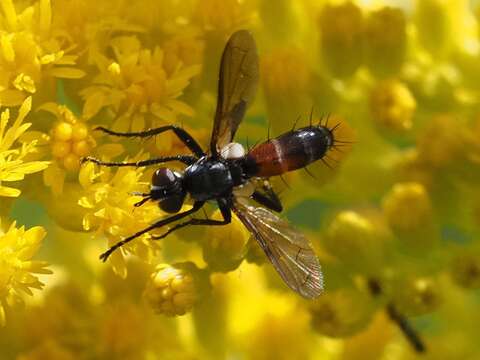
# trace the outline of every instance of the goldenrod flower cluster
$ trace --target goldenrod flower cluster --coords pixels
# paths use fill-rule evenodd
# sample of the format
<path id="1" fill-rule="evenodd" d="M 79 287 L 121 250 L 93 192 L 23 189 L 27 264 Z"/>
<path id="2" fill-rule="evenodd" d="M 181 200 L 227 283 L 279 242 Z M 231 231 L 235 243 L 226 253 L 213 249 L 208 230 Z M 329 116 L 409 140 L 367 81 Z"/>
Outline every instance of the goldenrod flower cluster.
<path id="1" fill-rule="evenodd" d="M 417 0 L 407 1 L 379 0 L 170 0 L 125 2 L 121 0 L 0 0 L 0 358 L 24 360 L 45 359 L 306 359 L 349 360 L 478 359 L 480 259 L 480 4 L 476 1 Z M 259 49 L 260 79 L 257 94 L 236 134 L 236 141 L 250 147 L 289 130 L 311 124 L 334 128 L 335 146 L 317 164 L 270 180 L 285 209 L 282 215 L 309 238 L 322 266 L 326 290 L 318 299 L 304 300 L 285 285 L 256 241 L 235 215 L 228 226 L 188 226 L 157 240 L 169 227 L 146 231 L 101 262 L 97 257 L 111 246 L 170 215 L 154 201 L 146 199 L 155 167 L 109 167 L 81 161 L 86 156 L 105 162 L 136 162 L 155 157 L 189 153 L 187 148 L 170 131 L 150 138 L 112 136 L 98 130 L 99 126 L 118 132 L 135 132 L 171 124 L 183 127 L 207 150 L 215 109 L 220 57 L 228 37 L 238 29 L 250 29 Z M 220 211 L 209 203 L 195 218 L 221 219 Z M 181 172 L 184 166 L 173 161 L 164 165 Z M 181 211 L 191 208 L 188 197 Z"/>

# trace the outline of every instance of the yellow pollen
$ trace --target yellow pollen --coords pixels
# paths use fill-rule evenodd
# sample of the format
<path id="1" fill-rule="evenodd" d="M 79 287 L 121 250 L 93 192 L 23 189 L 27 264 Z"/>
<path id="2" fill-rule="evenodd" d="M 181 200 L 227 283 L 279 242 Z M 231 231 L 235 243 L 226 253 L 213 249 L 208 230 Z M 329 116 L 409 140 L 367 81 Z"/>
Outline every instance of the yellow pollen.
<path id="1" fill-rule="evenodd" d="M 73 132 L 72 136 L 73 140 L 83 140 L 87 137 L 88 133 L 88 129 L 86 125 L 82 123 L 78 122 L 73 127 Z"/>
<path id="2" fill-rule="evenodd" d="M 121 69 L 119 64 L 116 62 L 112 62 L 108 67 L 107 69 L 111 74 L 118 75 L 121 73 Z"/>
<path id="3" fill-rule="evenodd" d="M 69 142 L 57 141 L 52 144 L 52 152 L 53 156 L 58 158 L 62 158 L 66 156 L 70 153 L 71 149 L 71 145 Z"/>
<path id="4" fill-rule="evenodd" d="M 75 171 L 79 169 L 80 165 L 80 157 L 72 153 L 71 153 L 64 157 L 63 164 L 65 169 L 69 171 Z"/>
<path id="5" fill-rule="evenodd" d="M 90 148 L 88 144 L 85 140 L 80 140 L 80 141 L 73 143 L 73 153 L 81 157 L 88 155 L 90 151 Z"/>
<path id="6" fill-rule="evenodd" d="M 54 132 L 54 137 L 57 139 L 61 141 L 67 141 L 71 139 L 73 131 L 72 125 L 66 122 L 61 122 L 55 127 Z"/>

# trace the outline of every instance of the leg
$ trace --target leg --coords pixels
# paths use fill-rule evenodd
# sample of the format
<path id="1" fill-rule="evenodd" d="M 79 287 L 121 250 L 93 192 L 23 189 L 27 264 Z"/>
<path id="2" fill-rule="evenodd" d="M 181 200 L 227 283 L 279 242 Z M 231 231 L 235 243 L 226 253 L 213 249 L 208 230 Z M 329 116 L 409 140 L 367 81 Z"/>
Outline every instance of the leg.
<path id="1" fill-rule="evenodd" d="M 252 194 L 252 199 L 264 206 L 274 211 L 279 212 L 283 211 L 283 207 L 280 200 L 277 195 L 273 190 L 270 184 L 267 181 L 262 188 L 263 191 L 257 190 Z"/>
<path id="2" fill-rule="evenodd" d="M 98 165 L 110 167 L 123 167 L 127 166 L 138 167 L 149 166 L 161 163 L 173 161 L 179 161 L 187 165 L 190 165 L 197 161 L 196 157 L 188 155 L 176 155 L 178 156 L 173 156 L 157 158 L 134 162 L 104 162 L 92 157 L 88 157 L 82 158 L 81 162 L 83 163 L 88 162 L 92 162 Z"/>
<path id="3" fill-rule="evenodd" d="M 422 353 L 426 351 L 426 347 L 424 343 L 417 332 L 408 321 L 406 317 L 400 313 L 398 311 L 392 303 L 388 304 L 386 309 L 387 313 L 391 320 L 397 324 L 405 336 L 407 340 L 412 346 L 417 353 Z"/>
<path id="4" fill-rule="evenodd" d="M 199 210 L 204 204 L 204 202 L 195 202 L 192 208 L 184 212 L 176 214 L 168 218 L 163 219 L 140 231 L 131 236 L 128 237 L 117 243 L 108 249 L 107 251 L 100 255 L 100 258 L 104 263 L 112 253 L 119 248 L 136 238 L 156 228 L 161 227 L 170 223 L 176 221 L 185 217 Z"/>
<path id="5" fill-rule="evenodd" d="M 204 156 L 205 154 L 200 146 L 188 132 L 183 129 L 173 125 L 164 126 L 140 132 L 131 132 L 121 133 L 110 130 L 104 127 L 98 127 L 94 130 L 99 130 L 106 133 L 110 135 L 124 137 L 148 137 L 160 134 L 167 131 L 173 131 L 178 138 L 198 157 Z"/>
<path id="6" fill-rule="evenodd" d="M 212 225 L 216 226 L 229 224 L 231 221 L 231 211 L 229 206 L 227 202 L 218 200 L 218 204 L 220 209 L 224 220 L 202 219 L 191 219 L 185 222 L 177 224 L 168 230 L 164 234 L 157 236 L 152 236 L 153 240 L 163 239 L 171 233 L 181 228 L 191 225 Z"/>

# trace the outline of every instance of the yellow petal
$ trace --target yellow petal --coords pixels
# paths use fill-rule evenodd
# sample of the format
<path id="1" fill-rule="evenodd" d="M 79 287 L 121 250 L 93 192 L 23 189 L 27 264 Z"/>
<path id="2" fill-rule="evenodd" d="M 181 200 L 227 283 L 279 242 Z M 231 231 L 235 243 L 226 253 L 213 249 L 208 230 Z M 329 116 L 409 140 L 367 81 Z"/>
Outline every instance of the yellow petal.
<path id="1" fill-rule="evenodd" d="M 20 136 L 18 140 L 23 143 L 30 143 L 35 141 L 38 145 L 46 145 L 48 144 L 50 139 L 48 135 L 40 131 L 28 131 Z"/>
<path id="2" fill-rule="evenodd" d="M 12 34 L 7 34 L 9 35 L 2 35 L 0 39 L 0 46 L 2 50 L 2 54 L 4 59 L 8 62 L 13 63 L 15 60 L 15 52 L 12 45 Z"/>
<path id="3" fill-rule="evenodd" d="M 10 197 L 18 197 L 21 193 L 21 191 L 17 189 L 9 187 L 1 186 L 0 187 L 0 198 L 1 196 Z"/>
<path id="4" fill-rule="evenodd" d="M 124 147 L 120 144 L 105 144 L 98 146 L 95 150 L 95 152 L 100 155 L 110 159 L 118 156 L 124 152 Z"/>
<path id="5" fill-rule="evenodd" d="M 106 105 L 106 99 L 104 94 L 100 92 L 95 92 L 97 93 L 93 93 L 86 98 L 83 110 L 83 116 L 85 119 L 89 119 L 97 114 L 100 109 Z"/>
<path id="6" fill-rule="evenodd" d="M 10 30 L 14 32 L 17 28 L 17 16 L 12 0 L 1 0 L 0 4 L 2 8 Z"/>
<path id="7" fill-rule="evenodd" d="M 50 186 L 54 195 L 60 195 L 63 191 L 63 187 L 65 179 L 66 174 L 64 170 L 62 169 L 54 162 L 53 164 L 46 169 L 43 173 L 43 177 L 45 185 Z"/>
<path id="8" fill-rule="evenodd" d="M 46 161 L 34 161 L 32 162 L 28 162 L 16 167 L 14 170 L 19 173 L 26 174 L 31 174 L 45 169 L 49 166 L 50 162 Z"/>
<path id="9" fill-rule="evenodd" d="M 0 302 L 0 327 L 4 327 L 6 323 L 6 317 L 4 308 L 2 304 Z"/>
<path id="10" fill-rule="evenodd" d="M 58 106 L 56 103 L 52 102 L 48 102 L 41 105 L 36 108 L 36 111 L 40 111 L 41 110 L 49 112 L 55 115 L 55 116 L 59 116 L 58 107 Z"/>
<path id="11" fill-rule="evenodd" d="M 173 110 L 179 113 L 184 114 L 188 116 L 193 116 L 194 114 L 194 110 L 188 105 L 183 102 L 176 100 L 172 99 L 165 101 L 165 104 Z"/>
<path id="12" fill-rule="evenodd" d="M 25 99 L 26 95 L 24 92 L 14 89 L 10 89 L 6 90 L 0 91 L 0 102 L 2 106 L 11 107 L 20 105 L 24 99 Z"/>
<path id="13" fill-rule="evenodd" d="M 92 184 L 94 177 L 95 179 L 94 168 L 94 164 L 90 162 L 88 162 L 82 166 L 79 172 L 79 182 L 82 187 L 86 189 L 87 188 Z"/>
<path id="14" fill-rule="evenodd" d="M 21 250 L 18 254 L 18 258 L 22 260 L 26 260 L 31 259 L 38 249 L 42 241 L 46 235 L 46 231 L 43 227 L 39 226 L 35 226 L 27 230 L 24 235 L 24 239 L 27 241 L 28 245 Z"/>
<path id="15" fill-rule="evenodd" d="M 27 114 L 30 112 L 32 105 L 32 99 L 29 95 L 22 104 L 19 110 L 18 116 L 16 122 L 17 123 L 22 123 Z"/>
<path id="16" fill-rule="evenodd" d="M 55 64 L 58 65 L 75 65 L 78 58 L 78 56 L 74 55 L 63 55 L 63 56 L 55 60 Z"/>
<path id="17" fill-rule="evenodd" d="M 50 0 L 41 0 L 40 3 L 40 31 L 44 34 L 48 34 L 50 30 L 51 20 L 52 15 L 51 12 L 51 7 Z"/>
<path id="18" fill-rule="evenodd" d="M 55 77 L 63 78 L 76 79 L 84 77 L 86 73 L 80 69 L 68 67 L 53 67 L 49 72 L 49 74 Z"/>

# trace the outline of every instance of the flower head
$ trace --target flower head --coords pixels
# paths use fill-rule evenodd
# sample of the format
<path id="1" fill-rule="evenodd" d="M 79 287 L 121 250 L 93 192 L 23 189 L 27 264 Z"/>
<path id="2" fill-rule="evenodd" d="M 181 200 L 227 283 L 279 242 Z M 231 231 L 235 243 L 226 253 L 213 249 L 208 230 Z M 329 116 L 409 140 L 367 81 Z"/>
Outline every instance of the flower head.
<path id="1" fill-rule="evenodd" d="M 38 250 L 46 234 L 45 230 L 41 227 L 37 226 L 27 230 L 23 227 L 17 228 L 14 221 L 5 232 L 0 229 L 0 326 L 4 326 L 6 321 L 5 314 L 5 306 L 13 306 L 14 304 L 23 303 L 22 294 L 33 295 L 32 289 L 42 289 L 43 285 L 35 274 L 51 274 L 50 270 L 46 269 L 47 263 L 43 261 L 32 260 L 32 258 Z"/>
<path id="2" fill-rule="evenodd" d="M 361 8 L 351 2 L 337 5 L 328 5 L 323 8 L 318 19 L 318 23 L 321 33 L 321 45 L 323 58 L 330 71 L 336 76 L 345 77 L 350 76 L 356 71 L 363 61 L 363 48 L 364 42 L 363 35 L 365 23 Z"/>
<path id="3" fill-rule="evenodd" d="M 381 9 L 373 12 L 366 18 L 365 31 L 365 43 L 366 61 L 369 66 L 370 71 L 376 74 L 384 75 L 397 73 L 405 58 L 407 41 L 406 32 L 406 20 L 405 15 L 402 10 L 396 8 L 384 7 Z"/>
<path id="4" fill-rule="evenodd" d="M 162 264 L 158 265 L 152 274 L 144 292 L 144 296 L 152 308 L 158 313 L 164 314 L 168 316 L 183 315 L 191 310 L 199 298 L 198 280 L 195 279 L 195 272 L 199 270 L 191 263 L 175 264 L 171 266 L 166 264 Z"/>
<path id="5" fill-rule="evenodd" d="M 139 190 L 143 183 L 139 182 L 143 172 L 141 168 L 132 168 L 124 167 L 120 168 L 114 173 L 106 168 L 99 172 L 95 171 L 95 167 L 92 163 L 88 163 L 79 171 L 79 181 L 86 194 L 80 198 L 78 204 L 88 210 L 83 219 L 83 226 L 86 231 L 94 230 L 97 238 L 106 238 L 110 247 L 125 238 L 151 225 L 161 215 L 158 206 L 154 203 L 148 202 L 139 207 L 134 207 L 142 198 L 131 193 Z M 116 273 L 126 277 L 126 269 L 123 254 L 129 252 L 134 253 L 147 261 L 151 258 L 156 247 L 155 242 L 149 241 L 151 235 L 147 233 L 139 237 L 112 254 L 110 260 Z"/>
<path id="6" fill-rule="evenodd" d="M 117 156 L 123 152 L 123 147 L 119 144 L 103 144 L 97 147 L 97 141 L 93 136 L 90 126 L 86 123 L 85 119 L 77 116 L 66 106 L 55 103 L 45 103 L 37 109 L 46 111 L 55 116 L 55 121 L 51 127 L 49 134 L 37 131 L 28 132 L 25 137 L 24 141 L 29 141 L 33 139 L 39 143 L 39 152 L 38 157 L 44 158 L 52 160 L 50 165 L 43 175 L 45 185 L 51 188 L 53 194 L 57 196 L 63 193 L 64 183 L 70 178 L 76 178 L 73 175 L 77 174 L 80 168 L 81 158 L 91 155 L 96 155 L 104 159 L 108 159 Z"/>
<path id="7" fill-rule="evenodd" d="M 15 188 L 4 186 L 1 182 L 14 182 L 24 179 L 25 175 L 37 172 L 46 169 L 49 163 L 45 161 L 28 161 L 27 157 L 37 151 L 36 146 L 36 141 L 25 143 L 17 147 L 13 147 L 15 143 L 25 132 L 31 125 L 31 123 L 23 123 L 23 121 L 31 109 L 31 98 L 29 97 L 24 101 L 19 109 L 16 120 L 7 128 L 8 123 L 10 119 L 10 110 L 8 109 L 3 111 L 0 116 L 0 196 L 17 197 L 20 195 L 21 191 Z"/>
<path id="8" fill-rule="evenodd" d="M 115 112 L 116 118 L 112 128 L 119 131 L 131 130 L 135 131 L 142 130 L 148 127 L 153 127 L 161 121 L 173 122 L 178 114 L 193 115 L 193 110 L 182 101 L 177 100 L 182 94 L 192 78 L 200 72 L 200 65 L 183 66 L 180 62 L 169 74 L 165 69 L 164 64 L 165 52 L 160 47 L 156 47 L 152 50 L 143 48 L 138 38 L 134 36 L 121 36 L 112 39 L 110 43 L 114 56 L 114 60 L 104 56 L 98 59 L 97 64 L 100 73 L 94 79 L 93 84 L 82 91 L 82 95 L 85 100 L 83 115 L 87 119 L 93 117 L 101 108 L 108 107 Z"/>
<path id="9" fill-rule="evenodd" d="M 52 31 L 52 16 L 50 0 L 41 0 L 25 8 L 19 14 L 15 6 L 17 2 L 10 0 L 3 0 L 1 3 L 3 26 L 0 30 L 0 91 L 0 103 L 12 106 L 19 105 L 28 96 L 37 92 L 40 86 L 47 82 L 46 79 L 65 78 L 74 79 L 83 77 L 85 73 L 74 66 L 79 55 L 70 54 L 74 46 L 59 33 Z M 49 87 L 44 87 L 45 91 Z"/>
<path id="10" fill-rule="evenodd" d="M 411 129 L 413 115 L 416 108 L 416 103 L 415 99 L 408 88 L 401 82 L 397 80 L 385 80 L 377 84 L 370 97 L 370 107 L 374 120 L 380 125 L 388 129 L 395 131 L 403 131 Z"/>

